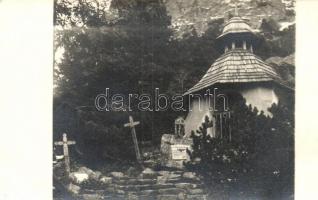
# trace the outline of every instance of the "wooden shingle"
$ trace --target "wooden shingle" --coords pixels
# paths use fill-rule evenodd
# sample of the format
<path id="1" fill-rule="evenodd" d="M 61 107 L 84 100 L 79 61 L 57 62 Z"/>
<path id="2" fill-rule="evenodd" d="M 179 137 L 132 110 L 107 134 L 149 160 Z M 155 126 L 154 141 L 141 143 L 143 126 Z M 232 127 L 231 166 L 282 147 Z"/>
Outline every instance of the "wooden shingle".
<path id="1" fill-rule="evenodd" d="M 206 74 L 202 78 L 199 82 L 186 92 L 184 95 L 190 94 L 212 86 L 217 83 L 240 83 L 257 82 L 272 81 L 284 85 L 284 84 L 281 78 L 274 69 L 273 67 L 263 61 L 258 57 L 254 54 L 247 50 L 241 49 L 235 49 L 229 51 L 216 60 L 208 70 Z"/>

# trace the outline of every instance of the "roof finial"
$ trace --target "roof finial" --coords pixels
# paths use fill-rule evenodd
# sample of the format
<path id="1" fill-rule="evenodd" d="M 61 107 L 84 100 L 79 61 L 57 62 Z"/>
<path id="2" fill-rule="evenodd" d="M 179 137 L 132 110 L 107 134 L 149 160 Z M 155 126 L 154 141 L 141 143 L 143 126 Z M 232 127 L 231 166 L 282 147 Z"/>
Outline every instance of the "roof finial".
<path id="1" fill-rule="evenodd" d="M 237 2 L 235 2 L 235 16 L 238 16 L 238 9 Z"/>

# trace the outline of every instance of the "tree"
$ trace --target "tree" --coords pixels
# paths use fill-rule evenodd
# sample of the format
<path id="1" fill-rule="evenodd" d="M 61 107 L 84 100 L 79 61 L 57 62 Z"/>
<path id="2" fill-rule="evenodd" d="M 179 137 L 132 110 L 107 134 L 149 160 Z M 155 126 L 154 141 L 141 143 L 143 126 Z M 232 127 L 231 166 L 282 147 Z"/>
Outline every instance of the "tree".
<path id="1" fill-rule="evenodd" d="M 137 94 L 141 92 L 140 81 L 147 81 L 151 83 L 151 87 L 142 88 L 144 93 L 152 93 L 155 87 L 160 87 L 160 91 L 165 92 L 168 88 L 172 79 L 172 68 L 167 61 L 172 59 L 169 50 L 169 42 L 172 31 L 168 28 L 170 20 L 166 13 L 165 7 L 158 1 L 145 2 L 140 0 L 128 2 L 122 1 L 117 1 L 110 6 L 109 11 L 105 11 L 105 6 L 95 1 L 62 1 L 55 1 L 55 22 L 56 28 L 55 49 L 62 48 L 64 53 L 60 62 L 55 64 L 54 73 L 56 84 L 54 100 L 54 134 L 58 135 L 67 130 L 83 144 L 81 150 L 88 159 L 92 155 L 114 157 L 118 156 L 126 159 L 130 154 L 125 152 L 130 152 L 129 135 L 123 126 L 128 118 L 128 114 L 133 114 L 141 122 L 142 126 L 137 132 L 139 141 L 148 138 L 151 132 L 159 138 L 161 133 L 170 126 L 169 122 L 162 113 L 136 112 L 132 113 L 120 112 L 98 112 L 94 107 L 94 99 L 100 93 L 105 92 L 105 88 L 110 88 L 113 93 L 126 94 L 132 93 Z M 116 14 L 116 21 L 111 18 L 112 12 Z M 162 124 L 153 123 L 158 117 Z M 87 147 L 91 148 L 91 152 L 86 151 Z M 62 119 L 68 123 L 61 122 Z M 152 123 L 148 123 L 150 118 Z"/>
<path id="2" fill-rule="evenodd" d="M 227 195 L 231 195 L 231 191 L 235 191 L 236 195 L 241 191 L 245 193 L 250 190 L 251 195 L 253 192 L 262 191 L 262 194 L 257 194 L 273 199 L 283 199 L 285 194 L 293 194 L 294 162 L 294 113 L 293 104 L 281 105 L 273 105 L 270 109 L 274 117 L 270 118 L 266 117 L 256 109 L 245 105 L 245 100 L 240 96 L 237 102 L 231 109 L 233 110 L 232 124 L 233 136 L 231 141 L 226 140 L 219 138 L 211 138 L 207 133 L 207 128 L 211 126 L 212 122 L 207 118 L 200 129 L 192 133 L 193 143 L 193 152 L 189 152 L 192 162 L 187 164 L 188 167 L 196 170 L 203 175 L 207 184 L 214 185 L 212 187 L 226 191 Z M 246 199 L 246 196 L 241 197 Z"/>

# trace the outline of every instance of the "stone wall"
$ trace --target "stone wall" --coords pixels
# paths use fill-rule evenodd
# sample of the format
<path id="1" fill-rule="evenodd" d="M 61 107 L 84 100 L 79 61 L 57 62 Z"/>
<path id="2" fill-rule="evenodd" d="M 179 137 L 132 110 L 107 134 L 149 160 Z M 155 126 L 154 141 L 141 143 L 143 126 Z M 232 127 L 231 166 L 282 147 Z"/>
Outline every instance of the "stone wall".
<path id="1" fill-rule="evenodd" d="M 172 154 L 172 148 L 170 148 L 174 145 L 187 145 L 189 150 L 191 150 L 192 141 L 190 138 L 186 137 L 181 137 L 179 138 L 174 135 L 169 134 L 165 134 L 162 136 L 161 143 L 161 165 L 168 167 L 178 168 L 182 169 L 184 167 L 183 164 L 185 161 L 189 161 L 189 156 L 187 153 L 187 157 L 186 159 L 178 160 L 173 159 Z"/>

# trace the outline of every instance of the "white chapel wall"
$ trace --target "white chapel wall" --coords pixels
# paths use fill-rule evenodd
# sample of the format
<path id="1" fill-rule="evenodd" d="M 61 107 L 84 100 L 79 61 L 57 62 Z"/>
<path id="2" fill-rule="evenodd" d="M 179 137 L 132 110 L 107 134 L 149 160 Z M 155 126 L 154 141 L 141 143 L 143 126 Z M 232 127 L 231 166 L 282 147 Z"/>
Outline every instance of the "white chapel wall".
<path id="1" fill-rule="evenodd" d="M 246 105 L 252 105 L 252 107 L 256 107 L 259 111 L 263 111 L 265 115 L 272 117 L 272 115 L 268 110 L 272 105 L 274 103 L 278 104 L 279 99 L 277 95 L 273 89 L 260 86 L 257 86 L 252 88 L 241 90 L 242 97 L 243 96 L 246 100 Z"/>
<path id="2" fill-rule="evenodd" d="M 196 132 L 205 120 L 205 116 L 208 116 L 211 121 L 212 117 L 210 110 L 209 112 L 209 103 L 206 101 L 204 101 L 194 100 L 191 105 L 191 112 L 190 110 L 185 120 L 185 137 L 189 137 L 191 134 L 191 132 L 192 130 Z M 208 135 L 209 133 L 212 137 L 212 128 L 209 128 L 208 131 Z"/>

